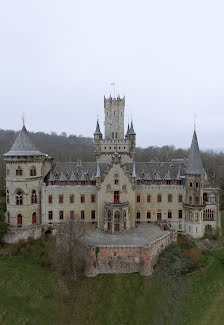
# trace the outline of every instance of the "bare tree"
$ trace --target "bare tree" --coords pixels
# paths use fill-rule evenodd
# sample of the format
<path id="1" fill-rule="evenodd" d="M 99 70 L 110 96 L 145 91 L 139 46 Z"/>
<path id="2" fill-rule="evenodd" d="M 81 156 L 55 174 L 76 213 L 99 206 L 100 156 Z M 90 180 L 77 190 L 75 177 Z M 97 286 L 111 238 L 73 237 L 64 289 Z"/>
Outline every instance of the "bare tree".
<path id="1" fill-rule="evenodd" d="M 65 222 L 59 225 L 55 241 L 52 247 L 51 251 L 51 255 L 53 259 L 54 264 L 59 272 L 65 276 L 69 281 L 74 281 L 83 273 L 85 261 L 86 252 L 86 248 L 84 238 L 86 233 L 90 227 L 87 223 L 78 221 L 76 219 Z"/>

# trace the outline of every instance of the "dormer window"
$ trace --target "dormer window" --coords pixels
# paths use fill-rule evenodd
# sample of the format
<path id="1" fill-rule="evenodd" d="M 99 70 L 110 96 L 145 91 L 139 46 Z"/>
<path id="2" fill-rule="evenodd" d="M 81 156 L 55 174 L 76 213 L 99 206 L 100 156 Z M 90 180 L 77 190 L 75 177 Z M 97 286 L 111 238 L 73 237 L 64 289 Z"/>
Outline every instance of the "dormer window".
<path id="1" fill-rule="evenodd" d="M 16 170 L 16 176 L 22 176 L 23 174 L 22 168 L 19 166 L 18 167 Z"/>

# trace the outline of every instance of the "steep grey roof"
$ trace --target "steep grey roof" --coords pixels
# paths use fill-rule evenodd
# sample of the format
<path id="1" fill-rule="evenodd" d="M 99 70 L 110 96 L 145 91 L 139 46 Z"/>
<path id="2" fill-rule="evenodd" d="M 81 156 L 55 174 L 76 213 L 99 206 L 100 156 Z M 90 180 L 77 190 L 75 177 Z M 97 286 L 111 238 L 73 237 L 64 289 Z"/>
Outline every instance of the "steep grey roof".
<path id="1" fill-rule="evenodd" d="M 184 180 L 185 176 L 185 166 L 184 162 L 136 162 L 134 163 L 129 163 L 125 164 L 126 170 L 130 172 L 131 174 L 133 171 L 133 167 L 135 164 L 135 171 L 136 175 L 141 175 L 148 174 L 153 176 L 151 177 L 155 177 L 154 179 L 160 180 L 164 179 L 168 172 L 169 171 L 171 179 L 176 180 L 177 180 L 177 176 Z M 145 179 L 145 176 L 142 176 L 142 179 Z"/>
<path id="2" fill-rule="evenodd" d="M 97 163 L 95 162 L 82 162 L 81 166 L 79 165 L 75 162 L 57 162 L 52 168 L 50 172 L 48 174 L 45 179 L 45 181 L 50 181 L 50 176 L 51 178 L 53 177 L 55 181 L 59 181 L 60 179 L 61 173 L 62 173 L 67 176 L 67 180 L 73 181 L 82 180 L 80 179 L 87 180 L 93 180 L 93 176 L 96 175 L 97 169 Z M 105 171 L 107 171 L 107 164 L 105 163 L 100 163 L 99 166 L 101 174 Z"/>
<path id="3" fill-rule="evenodd" d="M 131 125 L 129 130 L 128 135 L 136 135 L 136 134 L 133 127 L 133 122 L 131 122 Z"/>
<path id="4" fill-rule="evenodd" d="M 99 123 L 97 119 L 96 129 L 94 135 L 102 135 L 102 132 L 101 134 Z"/>
<path id="5" fill-rule="evenodd" d="M 129 127 L 129 122 L 128 125 L 126 135 L 126 137 L 129 133 L 130 128 Z"/>
<path id="6" fill-rule="evenodd" d="M 168 180 L 166 181 L 171 180 L 172 180 L 170 173 L 170 172 L 169 168 L 168 171 L 164 178 L 164 180 Z"/>
<path id="7" fill-rule="evenodd" d="M 67 178 L 65 177 L 63 172 L 62 171 L 59 179 L 59 181 L 67 181 Z"/>
<path id="8" fill-rule="evenodd" d="M 195 130 L 193 136 L 188 160 L 187 160 L 185 172 L 186 174 L 195 175 L 202 175 L 205 173 L 204 170 L 201 159 L 200 154 L 198 142 L 196 133 Z"/>
<path id="9" fill-rule="evenodd" d="M 5 153 L 4 156 L 46 156 L 46 155 L 40 152 L 35 146 L 32 142 L 30 138 L 29 134 L 24 125 L 22 129 L 19 133 L 14 143 L 9 152 Z"/>

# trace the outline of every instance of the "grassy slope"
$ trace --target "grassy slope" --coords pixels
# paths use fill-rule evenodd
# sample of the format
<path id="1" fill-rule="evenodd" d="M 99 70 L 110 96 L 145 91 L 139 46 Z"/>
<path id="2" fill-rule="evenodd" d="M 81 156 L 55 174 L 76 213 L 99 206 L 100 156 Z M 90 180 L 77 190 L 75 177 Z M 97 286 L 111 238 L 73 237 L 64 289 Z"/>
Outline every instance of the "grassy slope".
<path id="1" fill-rule="evenodd" d="M 43 268 L 22 258 L 0 258 L 0 324 L 89 324 L 93 325 L 98 324 L 108 325 L 113 324 L 131 325 L 138 324 L 204 324 L 223 324 L 224 314 L 223 306 L 224 302 L 224 266 L 221 262 L 221 256 L 224 250 L 214 252 L 214 262 L 206 271 L 186 277 L 179 281 L 175 279 L 176 287 L 172 288 L 157 274 L 147 278 L 142 277 L 137 274 L 123 275 L 101 275 L 95 278 L 84 278 L 76 289 L 77 298 L 75 302 L 71 299 L 66 304 L 61 301 L 54 275 L 47 268 Z M 185 300 L 179 292 L 189 284 L 193 289 L 187 300 L 189 310 L 182 317 L 182 321 L 175 321 L 181 312 L 181 305 L 178 307 L 178 301 Z"/>
<path id="2" fill-rule="evenodd" d="M 50 270 L 42 268 L 39 265 L 30 263 L 30 261 L 17 257 L 10 258 L 6 257 L 0 257 L 0 324 L 51 324 L 60 324 L 61 313 L 62 307 L 59 294 L 57 290 L 56 279 Z"/>

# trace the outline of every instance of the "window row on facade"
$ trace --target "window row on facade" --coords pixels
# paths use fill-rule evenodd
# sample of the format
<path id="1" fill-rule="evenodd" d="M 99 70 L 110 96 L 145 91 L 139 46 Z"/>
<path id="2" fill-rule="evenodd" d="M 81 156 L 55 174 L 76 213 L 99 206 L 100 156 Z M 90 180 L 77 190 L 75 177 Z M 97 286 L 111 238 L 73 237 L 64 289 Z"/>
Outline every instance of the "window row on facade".
<path id="1" fill-rule="evenodd" d="M 172 194 L 168 194 L 167 197 L 167 202 L 173 202 L 173 196 Z M 147 194 L 146 200 L 149 204 L 151 202 L 152 198 L 153 197 L 149 194 Z M 138 194 L 136 196 L 136 202 L 139 203 L 141 202 L 141 196 L 142 195 Z M 182 201 L 183 203 L 183 198 L 182 194 L 179 194 L 178 197 L 177 201 L 181 203 Z M 161 194 L 158 194 L 157 197 L 157 202 L 162 202 L 162 198 L 163 198 Z"/>
<path id="2" fill-rule="evenodd" d="M 65 200 L 64 201 L 64 196 L 63 194 L 59 194 L 57 198 L 53 198 L 53 195 L 48 195 L 48 202 L 49 204 L 53 204 L 54 203 L 54 199 L 56 199 L 56 202 L 60 203 L 58 204 L 63 204 Z M 85 203 L 86 201 L 86 195 L 84 194 L 79 194 L 81 195 L 77 195 L 78 199 L 80 202 L 81 203 Z M 72 203 L 70 204 L 75 203 L 75 196 L 74 194 L 70 194 L 69 197 L 69 202 Z M 90 198 L 91 203 L 95 203 L 96 201 L 96 195 L 91 193 Z"/>
<path id="3" fill-rule="evenodd" d="M 49 185 L 58 185 L 63 186 L 68 185 L 72 186 L 79 185 L 83 186 L 90 185 L 94 186 L 96 185 L 96 181 L 94 180 L 78 180 L 72 181 L 74 180 L 67 180 L 63 181 L 57 180 L 59 181 L 55 180 L 57 181 L 50 181 L 46 184 Z"/>
<path id="4" fill-rule="evenodd" d="M 162 212 L 160 211 L 158 211 L 156 215 L 156 219 L 157 221 L 161 221 L 162 219 Z M 141 212 L 142 211 L 138 210 L 136 212 L 136 219 L 141 219 L 143 217 L 144 219 L 144 214 L 142 217 Z M 173 214 L 172 210 L 169 210 L 167 214 L 167 218 L 172 220 Z M 178 210 L 178 218 L 181 219 L 183 218 L 183 210 L 179 209 L 181 210 Z M 149 209 L 146 213 L 146 219 L 151 219 L 151 212 Z"/>
<path id="5" fill-rule="evenodd" d="M 137 181 L 137 185 L 183 185 L 183 181 L 181 180 L 150 180 L 138 179 Z"/>
<path id="6" fill-rule="evenodd" d="M 23 169 L 19 166 L 18 166 L 15 172 L 16 176 L 23 176 Z M 37 173 L 35 165 L 34 167 L 33 165 L 30 169 L 30 176 L 37 176 Z M 8 177 L 10 174 L 10 169 L 9 170 L 8 167 L 6 172 Z"/>
<path id="7" fill-rule="evenodd" d="M 63 210 L 60 210 L 56 216 L 55 216 L 53 211 L 48 211 L 48 220 L 53 221 L 55 217 L 60 220 L 64 220 L 65 217 L 69 217 L 70 220 L 77 220 L 78 216 L 76 215 L 74 210 L 69 211 L 69 215 L 67 216 L 65 216 L 65 214 Z M 80 213 L 80 218 L 81 220 L 85 220 L 86 218 L 85 210 L 81 210 Z M 91 210 L 91 220 L 95 220 L 96 216 L 95 210 Z"/>
<path id="8" fill-rule="evenodd" d="M 17 189 L 19 190 L 16 190 L 15 195 L 15 201 L 16 205 L 23 205 L 24 203 L 24 193 L 21 189 Z M 30 203 L 32 204 L 36 204 L 38 203 L 38 199 L 37 192 L 36 190 L 32 190 L 30 198 Z M 6 198 L 7 204 L 10 204 L 10 197 L 8 189 L 6 192 Z"/>

